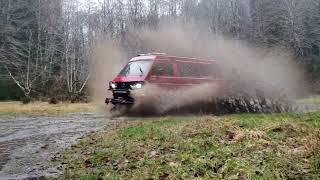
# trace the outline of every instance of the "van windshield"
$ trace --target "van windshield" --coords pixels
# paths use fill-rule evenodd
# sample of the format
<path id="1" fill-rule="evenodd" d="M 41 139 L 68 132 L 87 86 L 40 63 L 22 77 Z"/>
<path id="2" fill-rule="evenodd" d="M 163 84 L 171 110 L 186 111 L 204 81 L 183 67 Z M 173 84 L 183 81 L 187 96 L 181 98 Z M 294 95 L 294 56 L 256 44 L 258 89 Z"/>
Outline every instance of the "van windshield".
<path id="1" fill-rule="evenodd" d="M 139 61 L 134 61 L 130 62 L 124 67 L 120 73 L 121 76 L 143 76 L 147 75 L 152 65 L 153 61 L 151 60 L 141 60 Z"/>

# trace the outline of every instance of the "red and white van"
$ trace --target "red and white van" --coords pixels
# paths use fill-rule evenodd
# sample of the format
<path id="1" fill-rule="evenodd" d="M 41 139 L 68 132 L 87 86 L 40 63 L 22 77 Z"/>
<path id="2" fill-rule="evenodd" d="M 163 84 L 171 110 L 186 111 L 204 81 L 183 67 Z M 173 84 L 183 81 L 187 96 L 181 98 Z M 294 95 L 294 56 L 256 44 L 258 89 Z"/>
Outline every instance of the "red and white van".
<path id="1" fill-rule="evenodd" d="M 165 90 L 173 90 L 206 83 L 206 84 L 211 83 L 221 87 L 223 82 L 220 69 L 216 61 L 212 60 L 207 60 L 183 57 L 169 56 L 164 54 L 157 53 L 151 54 L 140 55 L 131 59 L 121 71 L 109 84 L 109 88 L 113 93 L 113 98 L 106 98 L 105 102 L 107 104 L 111 103 L 115 105 L 118 104 L 134 104 L 135 100 L 131 95 L 131 91 L 142 88 L 147 83 L 156 85 Z"/>

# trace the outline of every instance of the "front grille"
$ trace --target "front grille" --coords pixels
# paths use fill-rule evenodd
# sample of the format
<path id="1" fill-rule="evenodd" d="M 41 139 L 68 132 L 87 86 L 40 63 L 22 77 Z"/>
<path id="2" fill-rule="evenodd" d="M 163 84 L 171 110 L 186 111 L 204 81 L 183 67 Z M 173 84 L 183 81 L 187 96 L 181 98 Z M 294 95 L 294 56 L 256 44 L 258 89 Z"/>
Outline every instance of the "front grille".
<path id="1" fill-rule="evenodd" d="M 116 82 L 116 87 L 117 85 L 116 89 L 127 89 L 125 90 L 130 89 L 132 88 L 130 86 L 135 84 L 138 82 Z"/>
<path id="2" fill-rule="evenodd" d="M 113 89 L 112 88 L 113 94 L 114 99 L 120 99 L 129 101 L 134 102 L 134 98 L 132 97 L 130 92 L 131 88 L 131 85 L 133 85 L 137 83 L 138 82 L 114 82 L 116 83 L 116 87 L 117 88 Z"/>
<path id="3" fill-rule="evenodd" d="M 117 88 L 115 89 L 131 89 L 130 86 L 132 83 L 130 82 L 117 82 L 116 84 Z"/>
<path id="4" fill-rule="evenodd" d="M 113 95 L 114 99 L 121 99 L 129 101 L 133 101 L 132 102 L 135 100 L 131 97 L 130 92 L 131 91 L 125 91 L 113 90 Z"/>

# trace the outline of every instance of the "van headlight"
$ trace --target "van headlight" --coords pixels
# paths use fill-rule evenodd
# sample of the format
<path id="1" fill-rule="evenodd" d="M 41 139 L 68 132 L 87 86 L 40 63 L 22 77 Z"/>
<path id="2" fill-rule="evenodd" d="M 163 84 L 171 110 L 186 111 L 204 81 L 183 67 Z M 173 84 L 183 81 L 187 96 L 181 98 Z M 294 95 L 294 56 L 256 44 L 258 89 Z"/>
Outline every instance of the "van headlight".
<path id="1" fill-rule="evenodd" d="M 111 89 L 116 89 L 117 87 L 116 83 L 112 82 L 110 82 L 109 85 Z"/>
<path id="2" fill-rule="evenodd" d="M 136 83 L 132 85 L 130 85 L 131 89 L 141 89 L 143 85 L 142 83 Z"/>

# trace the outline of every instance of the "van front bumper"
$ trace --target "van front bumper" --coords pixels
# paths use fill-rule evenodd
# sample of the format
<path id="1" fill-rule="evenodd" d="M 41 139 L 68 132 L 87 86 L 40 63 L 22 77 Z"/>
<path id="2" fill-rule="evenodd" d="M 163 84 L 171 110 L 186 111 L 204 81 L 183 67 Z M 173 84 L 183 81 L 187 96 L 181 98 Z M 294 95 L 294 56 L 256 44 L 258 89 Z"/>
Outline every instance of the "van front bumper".
<path id="1" fill-rule="evenodd" d="M 109 104 L 110 103 L 114 105 L 117 104 L 123 104 L 127 105 L 134 104 L 134 102 L 132 101 L 127 100 L 123 99 L 118 99 L 110 98 L 106 98 L 105 101 L 106 104 Z"/>
<path id="2" fill-rule="evenodd" d="M 131 90 L 127 89 L 113 89 L 111 90 L 113 95 L 112 98 L 107 98 L 105 99 L 105 103 L 108 104 L 110 103 L 114 105 L 120 104 L 127 105 L 134 104 L 134 99 L 131 95 Z"/>

